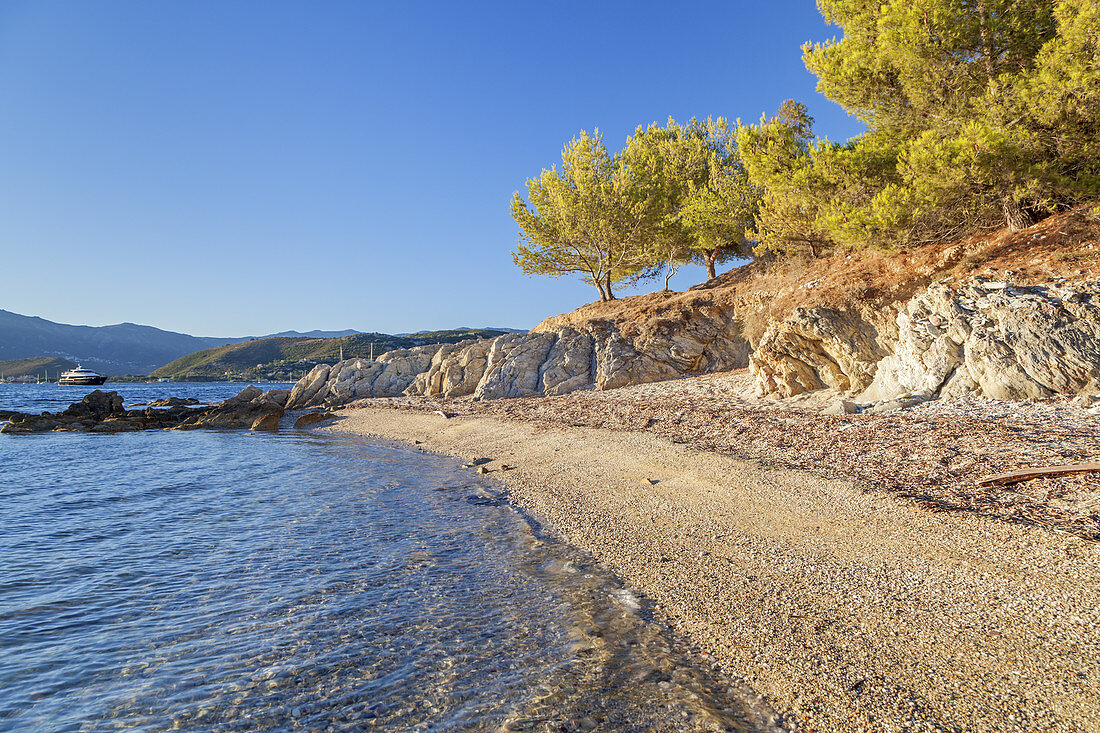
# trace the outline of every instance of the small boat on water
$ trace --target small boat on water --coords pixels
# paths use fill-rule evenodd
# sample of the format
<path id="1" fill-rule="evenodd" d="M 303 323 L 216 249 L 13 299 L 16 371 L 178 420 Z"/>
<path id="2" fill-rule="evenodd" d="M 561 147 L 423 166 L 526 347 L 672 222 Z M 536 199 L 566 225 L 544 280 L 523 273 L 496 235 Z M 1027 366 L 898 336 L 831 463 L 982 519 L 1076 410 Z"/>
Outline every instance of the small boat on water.
<path id="1" fill-rule="evenodd" d="M 57 383 L 63 386 L 78 386 L 101 385 L 105 383 L 107 377 L 86 369 L 79 365 L 74 369 L 62 372 Z"/>

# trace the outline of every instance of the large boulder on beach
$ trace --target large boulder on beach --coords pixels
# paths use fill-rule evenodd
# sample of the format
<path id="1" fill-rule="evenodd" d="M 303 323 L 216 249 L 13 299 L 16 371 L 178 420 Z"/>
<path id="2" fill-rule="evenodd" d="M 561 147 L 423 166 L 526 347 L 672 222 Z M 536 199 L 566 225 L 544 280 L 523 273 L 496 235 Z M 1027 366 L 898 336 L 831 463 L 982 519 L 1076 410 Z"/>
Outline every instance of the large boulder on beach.
<path id="1" fill-rule="evenodd" d="M 539 391 L 545 395 L 553 395 L 564 394 L 593 384 L 593 360 L 594 338 L 589 334 L 570 328 L 566 328 L 557 333 L 557 338 L 547 355 L 545 364 L 540 366 Z"/>
<path id="2" fill-rule="evenodd" d="M 1013 286 L 1002 282 L 978 280 L 954 288 L 945 283 L 935 284 L 909 301 L 897 316 L 898 338 L 890 354 L 878 363 L 874 379 L 865 392 L 864 399 L 883 399 L 914 392 L 946 397 L 973 395 L 1005 400 L 1043 398 L 1056 394 L 1091 392 L 1100 389 L 1100 284 Z"/>
<path id="3" fill-rule="evenodd" d="M 331 415 L 317 411 L 305 413 L 298 417 L 294 424 L 294 428 L 304 428 L 331 418 Z"/>
<path id="4" fill-rule="evenodd" d="M 821 389 L 830 389 L 843 392 L 864 390 L 872 381 L 879 361 L 889 353 L 889 334 L 861 313 L 822 307 L 818 308 L 798 308 L 784 321 L 772 324 L 763 334 L 749 358 L 756 394 L 761 397 L 774 395 L 788 397 Z"/>
<path id="5" fill-rule="evenodd" d="M 378 397 L 394 397 L 402 395 L 418 375 L 428 369 L 436 353 L 443 347 L 439 344 L 389 351 L 378 357 L 377 362 L 382 365 L 382 370 L 369 386 L 369 389 L 360 389 L 357 396 Z"/>

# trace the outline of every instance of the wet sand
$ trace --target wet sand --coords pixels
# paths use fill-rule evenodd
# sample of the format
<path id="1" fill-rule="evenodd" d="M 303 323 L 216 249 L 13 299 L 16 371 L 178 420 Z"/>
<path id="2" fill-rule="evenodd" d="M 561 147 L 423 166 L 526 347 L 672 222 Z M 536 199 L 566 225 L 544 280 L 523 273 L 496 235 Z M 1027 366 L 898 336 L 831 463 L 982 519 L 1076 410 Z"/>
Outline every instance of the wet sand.
<path id="1" fill-rule="evenodd" d="M 888 493 L 810 471 L 775 467 L 689 447 L 648 432 L 564 426 L 485 415 L 451 416 L 366 405 L 341 411 L 337 422 L 324 428 L 422 443 L 422 448 L 468 458 L 487 457 L 490 475 L 507 486 L 512 500 L 589 552 L 656 603 L 662 616 L 780 712 L 784 728 L 803 731 L 1100 731 L 1100 546 L 1075 536 L 970 513 L 928 513 Z"/>

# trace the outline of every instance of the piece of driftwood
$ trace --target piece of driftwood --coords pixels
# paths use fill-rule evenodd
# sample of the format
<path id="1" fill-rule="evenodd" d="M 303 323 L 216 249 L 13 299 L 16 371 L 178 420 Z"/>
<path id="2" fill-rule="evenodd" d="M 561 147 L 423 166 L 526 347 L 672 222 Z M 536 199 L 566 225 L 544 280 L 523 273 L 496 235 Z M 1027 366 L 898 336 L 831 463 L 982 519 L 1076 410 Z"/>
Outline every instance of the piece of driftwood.
<path id="1" fill-rule="evenodd" d="M 1011 484 L 1039 477 L 1047 476 L 1100 471 L 1100 462 L 1091 462 L 1065 465 L 1022 469 L 990 476 L 979 480 L 978 484 L 982 486 Z"/>

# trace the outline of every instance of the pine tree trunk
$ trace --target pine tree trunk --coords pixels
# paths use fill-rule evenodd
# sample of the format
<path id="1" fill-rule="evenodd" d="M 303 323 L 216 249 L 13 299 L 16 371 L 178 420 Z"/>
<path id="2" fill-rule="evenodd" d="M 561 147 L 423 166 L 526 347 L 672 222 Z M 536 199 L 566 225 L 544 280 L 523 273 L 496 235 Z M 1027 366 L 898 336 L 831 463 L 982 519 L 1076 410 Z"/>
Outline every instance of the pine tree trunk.
<path id="1" fill-rule="evenodd" d="M 706 268 L 707 276 L 708 280 L 716 278 L 716 273 L 715 264 L 717 256 L 717 249 L 709 251 L 705 251 L 703 256 Z"/>
<path id="2" fill-rule="evenodd" d="M 990 15 L 984 0 L 979 0 L 976 7 L 979 17 L 979 25 L 982 48 L 982 60 L 987 79 L 987 87 L 991 94 L 996 95 L 998 91 L 998 86 L 994 64 L 994 50 L 992 46 L 990 27 Z"/>
<path id="3" fill-rule="evenodd" d="M 1013 231 L 1021 230 L 1030 226 L 1035 223 L 1035 218 L 1030 212 L 1025 209 L 1010 195 L 1006 195 L 1002 200 L 1002 203 L 1006 226 Z"/>
<path id="4" fill-rule="evenodd" d="M 608 302 L 617 298 L 613 293 L 612 288 L 611 275 L 609 271 L 604 277 L 604 288 L 606 292 Z"/>
<path id="5" fill-rule="evenodd" d="M 599 279 L 595 280 L 595 285 L 600 295 L 600 302 L 607 302 L 608 298 L 606 293 L 602 282 Z"/>

